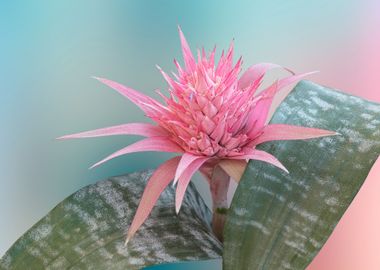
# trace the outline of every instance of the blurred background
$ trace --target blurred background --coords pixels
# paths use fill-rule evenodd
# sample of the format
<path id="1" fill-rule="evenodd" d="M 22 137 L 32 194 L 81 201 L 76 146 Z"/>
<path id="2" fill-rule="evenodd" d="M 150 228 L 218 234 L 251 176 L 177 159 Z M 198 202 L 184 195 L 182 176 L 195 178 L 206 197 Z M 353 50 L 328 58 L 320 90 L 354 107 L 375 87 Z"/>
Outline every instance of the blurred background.
<path id="1" fill-rule="evenodd" d="M 380 103 L 380 1 L 329 0 L 253 1 L 162 1 L 18 1 L 0 1 L 0 257 L 16 239 L 65 197 L 84 186 L 113 175 L 156 167 L 168 155 L 157 153 L 139 153 L 115 159 L 92 171 L 86 168 L 110 153 L 134 141 L 137 137 L 114 137 L 61 142 L 53 139 L 61 135 L 128 122 L 147 121 L 136 106 L 90 77 L 101 76 L 118 81 L 152 96 L 157 88 L 165 89 L 166 85 L 155 67 L 157 63 L 167 71 L 174 70 L 173 58 L 181 59 L 176 25 L 180 25 L 193 49 L 203 45 L 210 51 L 214 45 L 224 49 L 235 38 L 236 56 L 243 55 L 245 66 L 262 61 L 277 63 L 291 68 L 297 72 L 320 70 L 311 80 Z M 380 269 L 380 163 L 372 172 L 358 196 L 319 255 L 308 269 L 340 270 L 361 269 Z M 207 191 L 198 178 L 197 183 L 207 201 Z"/>

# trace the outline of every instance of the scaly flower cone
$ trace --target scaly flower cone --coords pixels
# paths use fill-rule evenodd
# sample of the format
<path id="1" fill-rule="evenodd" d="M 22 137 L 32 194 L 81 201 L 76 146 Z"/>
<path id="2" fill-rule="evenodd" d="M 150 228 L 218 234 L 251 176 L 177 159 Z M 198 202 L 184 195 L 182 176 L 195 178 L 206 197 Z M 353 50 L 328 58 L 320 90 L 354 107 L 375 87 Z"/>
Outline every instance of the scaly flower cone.
<path id="1" fill-rule="evenodd" d="M 196 61 L 180 28 L 179 30 L 184 62 L 184 68 L 174 59 L 177 71 L 173 79 L 158 67 L 169 87 L 169 98 L 158 91 L 165 104 L 159 102 L 128 87 L 104 78 L 95 78 L 114 89 L 137 105 L 156 125 L 145 123 L 132 123 L 64 136 L 59 139 L 66 139 L 118 135 L 139 135 L 147 137 L 112 154 L 91 167 L 95 167 L 113 158 L 133 152 L 152 151 L 172 152 L 182 154 L 168 160 L 159 166 L 148 181 L 135 216 L 129 229 L 126 242 L 128 242 L 147 218 L 161 193 L 173 179 L 176 189 L 175 210 L 179 212 L 186 189 L 194 173 L 199 170 L 209 182 L 213 201 L 213 229 L 221 241 L 227 205 L 227 193 L 230 176 L 238 182 L 248 160 L 253 159 L 269 163 L 287 172 L 286 168 L 271 154 L 256 149 L 257 145 L 270 141 L 307 139 L 335 135 L 335 132 L 325 130 L 281 124 L 266 124 L 270 107 L 274 97 L 281 89 L 314 72 L 295 75 L 292 71 L 289 77 L 278 80 L 257 95 L 257 91 L 267 70 L 281 67 L 275 64 L 263 63 L 251 66 L 239 79 L 242 63 L 241 57 L 234 65 L 233 60 L 233 43 L 226 54 L 222 54 L 217 64 L 214 63 L 215 49 L 207 56 L 204 50 L 198 52 L 198 57 Z"/>

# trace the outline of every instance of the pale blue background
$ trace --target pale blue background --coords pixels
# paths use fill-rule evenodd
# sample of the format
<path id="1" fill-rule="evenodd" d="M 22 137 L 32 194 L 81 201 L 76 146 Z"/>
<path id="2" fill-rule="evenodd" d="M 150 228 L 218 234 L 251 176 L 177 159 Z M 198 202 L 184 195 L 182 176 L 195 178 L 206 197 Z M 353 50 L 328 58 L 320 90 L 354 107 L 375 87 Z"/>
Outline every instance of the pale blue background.
<path id="1" fill-rule="evenodd" d="M 0 255 L 25 231 L 60 201 L 79 188 L 108 176 L 155 167 L 167 156 L 159 153 L 135 154 L 116 159 L 94 170 L 88 171 L 89 166 L 115 150 L 135 141 L 138 137 L 125 137 L 59 142 L 53 139 L 65 134 L 127 122 L 146 121 L 140 111 L 128 101 L 89 77 L 103 76 L 126 84 L 152 96 L 154 89 L 166 87 L 155 67 L 155 63 L 167 70 L 173 69 L 172 59 L 181 57 L 176 25 L 181 25 L 192 47 L 204 45 L 209 50 L 216 44 L 221 48 L 226 47 L 234 37 L 237 55 L 244 55 L 245 65 L 261 61 L 268 61 L 286 65 L 300 72 L 324 68 L 325 61 L 334 62 L 333 54 L 341 51 L 358 31 L 355 18 L 360 1 L 329 1 L 325 0 L 305 1 L 200 1 L 73 1 L 0 1 L 0 244 Z M 315 77 L 317 81 L 323 81 L 323 77 Z M 341 88 L 345 85 L 332 85 Z"/>

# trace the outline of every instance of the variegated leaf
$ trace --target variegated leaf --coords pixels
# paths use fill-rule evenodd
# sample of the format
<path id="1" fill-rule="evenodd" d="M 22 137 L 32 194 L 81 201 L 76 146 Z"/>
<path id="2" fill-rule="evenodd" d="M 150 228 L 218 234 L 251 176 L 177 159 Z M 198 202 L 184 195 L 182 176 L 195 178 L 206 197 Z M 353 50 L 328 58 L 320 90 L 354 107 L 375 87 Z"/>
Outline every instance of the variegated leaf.
<path id="1" fill-rule="evenodd" d="M 273 142 L 264 144 L 258 148 L 267 151 L 277 157 L 291 173 L 286 173 L 262 162 L 250 161 L 235 194 L 227 220 L 224 235 L 224 249 L 223 262 L 225 270 L 254 270 L 305 269 L 322 247 L 359 190 L 380 153 L 380 105 L 308 82 L 304 81 L 299 83 L 293 91 L 280 106 L 270 123 L 282 123 L 319 128 L 336 131 L 342 135 L 304 141 L 291 141 Z"/>
<path id="2" fill-rule="evenodd" d="M 59 204 L 48 214 L 19 239 L 7 252 L 0 262 L 0 269 L 126 269 L 130 270 L 139 269 L 145 266 L 180 261 L 206 260 L 221 257 L 221 243 L 212 235 L 210 224 L 211 217 L 208 209 L 193 185 L 189 185 L 180 215 L 175 215 L 174 198 L 174 191 L 171 185 L 162 194 L 150 217 L 126 247 L 124 247 L 125 235 L 135 212 L 146 182 L 150 174 L 144 172 L 111 178 L 86 187 L 73 194 Z"/>

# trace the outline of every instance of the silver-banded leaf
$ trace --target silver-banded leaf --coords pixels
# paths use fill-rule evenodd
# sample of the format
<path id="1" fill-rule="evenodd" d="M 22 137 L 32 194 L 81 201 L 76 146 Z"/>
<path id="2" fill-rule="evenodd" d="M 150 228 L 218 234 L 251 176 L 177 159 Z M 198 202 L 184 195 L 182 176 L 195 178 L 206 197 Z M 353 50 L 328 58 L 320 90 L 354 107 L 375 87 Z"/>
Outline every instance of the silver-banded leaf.
<path id="1" fill-rule="evenodd" d="M 150 173 L 144 172 L 111 178 L 86 187 L 75 193 L 56 206 L 53 210 L 26 233 L 9 249 L 0 262 L 0 269 L 126 269 L 130 270 L 139 269 L 145 266 L 178 261 L 206 260 L 220 257 L 222 252 L 221 244 L 212 234 L 210 224 L 211 216 L 210 212 L 193 185 L 189 186 L 180 214 L 176 216 L 174 205 L 174 189 L 170 186 L 164 191 L 148 219 L 128 245 L 124 247 L 126 231 L 135 213 L 137 206 Z"/>
<path id="2" fill-rule="evenodd" d="M 339 132 L 340 136 L 304 141 L 285 141 L 263 144 L 260 149 L 268 151 L 278 158 L 290 172 L 287 176 L 282 171 L 264 163 L 256 161 L 250 161 L 234 196 L 224 232 L 224 244 L 223 265 L 225 270 L 239 269 L 244 270 L 265 269 L 269 270 L 290 269 L 294 270 L 306 268 L 322 247 L 360 188 L 380 153 L 380 105 L 351 96 L 309 82 L 301 81 L 276 111 L 270 123 L 282 123 L 327 129 Z"/>

